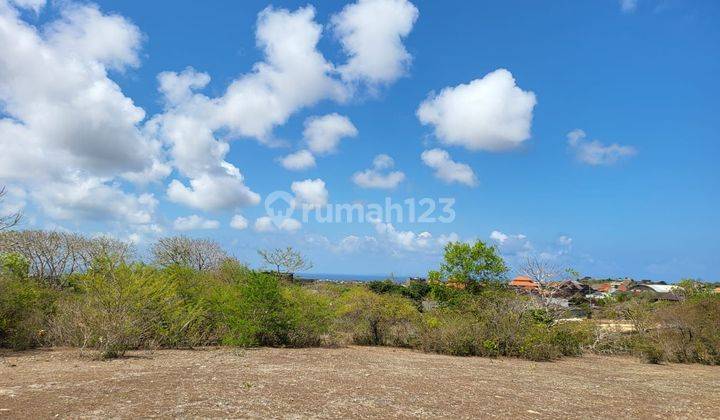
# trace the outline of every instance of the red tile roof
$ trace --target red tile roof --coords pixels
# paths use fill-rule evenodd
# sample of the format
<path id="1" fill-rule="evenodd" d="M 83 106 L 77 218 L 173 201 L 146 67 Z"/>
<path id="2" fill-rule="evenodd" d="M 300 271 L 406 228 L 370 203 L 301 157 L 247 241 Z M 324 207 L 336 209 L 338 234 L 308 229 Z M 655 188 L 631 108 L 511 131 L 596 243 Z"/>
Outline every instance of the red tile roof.
<path id="1" fill-rule="evenodd" d="M 526 276 L 518 276 L 512 280 L 509 284 L 510 286 L 519 287 L 525 289 L 538 289 L 539 285 L 534 281 L 530 278 Z"/>

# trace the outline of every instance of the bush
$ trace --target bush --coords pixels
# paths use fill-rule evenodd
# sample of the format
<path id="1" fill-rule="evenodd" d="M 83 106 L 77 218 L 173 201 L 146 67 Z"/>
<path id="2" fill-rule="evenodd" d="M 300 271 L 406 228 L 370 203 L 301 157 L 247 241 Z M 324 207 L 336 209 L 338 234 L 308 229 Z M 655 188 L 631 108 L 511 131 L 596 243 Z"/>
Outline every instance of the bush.
<path id="1" fill-rule="evenodd" d="M 121 357 L 128 349 L 178 345 L 182 341 L 188 325 L 192 323 L 195 312 L 183 304 L 175 286 L 162 272 L 150 267 L 138 265 L 130 266 L 122 265 L 116 268 L 103 266 L 93 267 L 85 274 L 75 276 L 73 281 L 79 291 L 66 296 L 60 300 L 53 327 L 54 343 L 99 350 L 101 358 Z"/>
<path id="2" fill-rule="evenodd" d="M 420 319 L 420 315 L 415 305 L 409 300 L 401 296 L 389 294 L 379 295 L 363 287 L 357 287 L 347 292 L 339 299 L 337 315 L 339 319 L 340 329 L 349 334 L 353 343 L 364 345 L 382 345 L 408 347 L 414 344 L 417 333 L 417 324 Z"/>
<path id="3" fill-rule="evenodd" d="M 5 273 L 0 273 L 0 347 L 6 347 L 20 350 L 35 347 L 41 345 L 44 339 L 49 317 L 53 310 L 56 293 L 42 286 L 34 280 Z"/>
<path id="4" fill-rule="evenodd" d="M 512 293 L 493 290 L 482 293 L 477 297 L 465 296 L 462 302 L 426 313 L 420 340 L 420 348 L 426 351 L 465 356 L 483 356 L 492 357 L 503 356 L 522 357 L 534 360 L 551 360 L 564 356 L 573 356 L 581 354 L 583 346 L 588 345 L 593 337 L 590 324 L 584 323 L 572 323 L 553 324 L 531 310 L 527 300 Z"/>
<path id="5" fill-rule="evenodd" d="M 286 309 L 289 325 L 287 344 L 292 347 L 306 347 L 332 343 L 331 330 L 334 319 L 334 315 L 330 299 L 314 291 L 297 286 L 293 286 L 283 289 L 283 296 L 287 302 Z"/>
<path id="6" fill-rule="evenodd" d="M 640 354 L 650 361 L 656 363 L 663 361 L 686 363 L 699 363 L 711 365 L 720 365 L 720 295 L 700 294 L 679 303 L 663 304 L 655 310 L 652 316 L 653 328 L 641 334 Z"/>

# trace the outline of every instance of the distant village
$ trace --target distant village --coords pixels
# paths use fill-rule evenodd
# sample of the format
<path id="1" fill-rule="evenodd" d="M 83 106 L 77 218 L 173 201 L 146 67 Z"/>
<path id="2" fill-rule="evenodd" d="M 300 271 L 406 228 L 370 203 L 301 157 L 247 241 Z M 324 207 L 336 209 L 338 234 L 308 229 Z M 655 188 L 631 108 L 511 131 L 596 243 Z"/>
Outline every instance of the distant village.
<path id="1" fill-rule="evenodd" d="M 631 296 L 641 296 L 654 301 L 681 301 L 684 297 L 680 286 L 662 281 L 642 280 L 635 280 L 630 278 L 612 279 L 597 279 L 590 277 L 586 277 L 575 280 L 567 280 L 544 282 L 539 282 L 525 275 L 518 275 L 507 283 L 509 287 L 519 293 L 542 299 L 551 306 L 571 309 L 583 303 L 587 303 L 593 306 L 601 300 L 622 295 Z M 369 283 L 361 280 L 303 279 L 295 278 L 301 282 L 330 281 L 341 283 Z M 427 283 L 427 279 L 420 277 L 409 277 L 402 285 L 407 286 L 413 283 Z M 445 283 L 449 287 L 461 289 L 465 287 L 465 283 L 449 281 Z M 713 287 L 714 293 L 720 294 L 720 283 L 715 283 Z"/>

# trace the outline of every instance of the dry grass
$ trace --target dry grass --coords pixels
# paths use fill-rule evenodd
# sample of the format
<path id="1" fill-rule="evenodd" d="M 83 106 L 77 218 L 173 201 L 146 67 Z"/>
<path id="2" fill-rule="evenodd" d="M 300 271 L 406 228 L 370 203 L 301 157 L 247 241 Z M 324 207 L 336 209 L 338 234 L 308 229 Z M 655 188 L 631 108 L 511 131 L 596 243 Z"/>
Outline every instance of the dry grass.
<path id="1" fill-rule="evenodd" d="M 700 365 L 648 365 L 631 358 L 587 356 L 546 363 L 511 359 L 465 358 L 422 353 L 392 348 L 348 347 L 335 349 L 250 349 L 165 350 L 153 352 L 128 352 L 129 357 L 108 361 L 98 361 L 80 357 L 77 350 L 55 349 L 0 354 L 0 418 L 97 417 L 115 416 L 210 417 L 427 417 L 600 418 L 654 417 L 720 418 L 720 368 Z"/>

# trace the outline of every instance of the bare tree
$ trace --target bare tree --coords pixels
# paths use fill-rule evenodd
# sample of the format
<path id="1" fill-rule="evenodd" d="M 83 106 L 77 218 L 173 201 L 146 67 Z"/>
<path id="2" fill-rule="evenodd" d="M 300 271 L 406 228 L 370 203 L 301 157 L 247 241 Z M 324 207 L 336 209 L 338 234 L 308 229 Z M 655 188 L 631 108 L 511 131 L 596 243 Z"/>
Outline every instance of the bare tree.
<path id="1" fill-rule="evenodd" d="M 128 243 L 107 237 L 88 238 L 79 234 L 67 232 L 33 230 L 0 232 L 0 253 L 15 253 L 21 255 L 27 259 L 30 265 L 29 274 L 34 277 L 39 278 L 56 287 L 65 287 L 64 280 L 67 275 L 86 270 L 93 262 L 100 258 L 105 258 L 116 264 L 129 261 L 134 254 L 134 247 Z"/>
<path id="2" fill-rule="evenodd" d="M 80 257 L 86 268 L 90 267 L 94 262 L 103 259 L 114 266 L 132 261 L 135 256 L 135 248 L 132 243 L 123 241 L 107 236 L 101 236 L 93 238 L 82 238 L 82 243 L 79 247 Z"/>
<path id="3" fill-rule="evenodd" d="M 19 211 L 10 214 L 4 215 L 0 215 L 0 231 L 6 230 L 18 225 L 22 218 L 22 213 Z M 3 202 L 7 192 L 6 188 L 4 186 L 0 188 L 0 203 Z"/>
<path id="4" fill-rule="evenodd" d="M 542 304 L 545 309 L 548 309 L 552 301 L 553 295 L 556 289 L 548 287 L 550 282 L 557 279 L 562 271 L 552 262 L 540 257 L 532 255 L 533 256 L 526 256 L 524 262 L 520 268 L 520 272 L 534 281 L 538 286 L 538 293 Z"/>
<path id="5" fill-rule="evenodd" d="M 311 262 L 302 254 L 291 247 L 284 248 L 286 249 L 278 248 L 271 250 L 258 250 L 258 253 L 267 264 L 275 268 L 275 270 L 279 275 L 283 272 L 292 274 L 298 271 L 305 271 L 311 269 L 313 266 Z"/>
<path id="6" fill-rule="evenodd" d="M 30 275 L 44 280 L 57 287 L 63 287 L 63 276 L 79 271 L 85 267 L 81 257 L 81 251 L 83 240 L 82 236 L 70 233 L 53 231 L 28 230 L 26 231 L 10 231 L 0 233 L 0 252 L 7 253 L 15 253 L 23 256 L 30 262 Z"/>
<path id="7" fill-rule="evenodd" d="M 218 243 L 207 239 L 196 239 L 185 236 L 160 238 L 152 247 L 151 251 L 155 263 L 164 267 L 175 265 L 187 266 L 200 271 L 219 268 L 222 262 L 229 258 L 227 254 Z"/>

